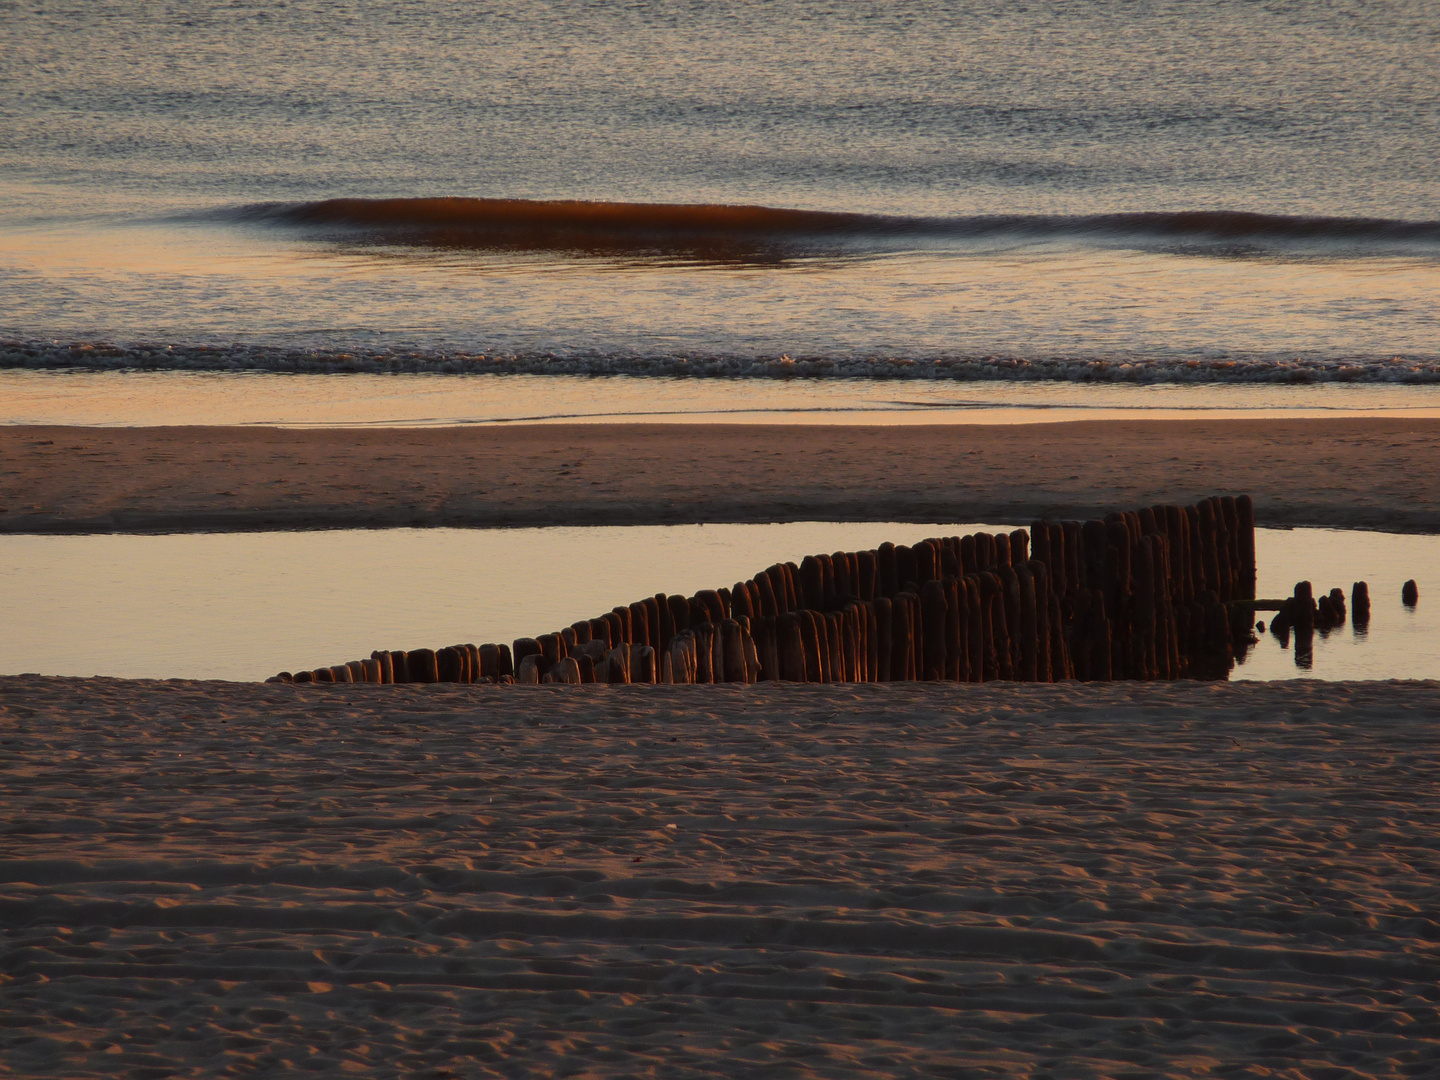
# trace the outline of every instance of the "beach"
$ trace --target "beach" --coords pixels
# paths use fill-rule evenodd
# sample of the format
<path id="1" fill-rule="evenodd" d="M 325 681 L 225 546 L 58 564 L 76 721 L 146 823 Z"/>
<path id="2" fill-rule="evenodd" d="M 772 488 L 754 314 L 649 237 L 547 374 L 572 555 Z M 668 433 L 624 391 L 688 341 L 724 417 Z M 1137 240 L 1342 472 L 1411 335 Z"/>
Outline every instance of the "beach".
<path id="1" fill-rule="evenodd" d="M 123 1077 L 1024 1078 L 1275 1077 L 1298 1080 L 1440 1076 L 1440 680 L 1440 581 L 1440 174 L 1434 165 L 1440 52 L 1431 5 L 802 4 L 748 6 L 555 4 L 253 5 L 194 0 L 184 5 L 7 5 L 0 32 L 0 1077 Z M 1240 681 L 630 683 L 669 647 L 670 676 L 863 673 L 1014 675 L 1223 672 Z M 494 641 L 527 676 L 624 678 L 615 684 L 407 683 L 503 671 Z M 385 675 L 398 684 L 261 683 L 265 677 Z"/>
<path id="2" fill-rule="evenodd" d="M 572 425 L 568 424 L 385 430 L 200 427 L 118 428 L 0 426 L 0 532 L 148 532 L 423 526 L 637 525 L 706 522 L 865 521 L 1029 521 L 1038 518 L 1090 518 L 1120 508 L 1191 501 L 1218 492 L 1250 493 L 1261 527 L 1328 526 L 1417 533 L 1440 530 L 1440 420 L 1408 418 L 1269 419 L 1245 420 L 1143 420 L 997 426 Z"/>
<path id="3" fill-rule="evenodd" d="M 0 891 L 0 1068 L 12 1075 L 117 1076 L 330 1074 L 460 1076 L 1420 1076 L 1440 1068 L 1437 819 L 1437 684 L 630 687 L 288 686 L 12 677 L 0 679 L 1 782 L 7 811 Z"/>

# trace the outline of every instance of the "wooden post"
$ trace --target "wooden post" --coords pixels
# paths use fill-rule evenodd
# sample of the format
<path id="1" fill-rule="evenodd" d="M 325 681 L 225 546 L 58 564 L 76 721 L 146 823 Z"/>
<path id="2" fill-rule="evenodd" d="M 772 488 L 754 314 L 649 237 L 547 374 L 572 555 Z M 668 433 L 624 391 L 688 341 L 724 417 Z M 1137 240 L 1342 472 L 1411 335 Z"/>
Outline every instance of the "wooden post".
<path id="1" fill-rule="evenodd" d="M 893 637 L 893 621 L 892 600 L 887 596 L 879 596 L 872 603 L 875 616 L 875 681 L 892 682 Z"/>
<path id="2" fill-rule="evenodd" d="M 1041 520 L 1033 520 L 1029 529 L 1031 540 L 1031 560 L 1038 560 L 1049 565 L 1050 561 L 1050 537 L 1048 524 Z"/>
<path id="3" fill-rule="evenodd" d="M 793 682 L 809 682 L 809 676 L 803 630 L 800 618 L 795 613 L 785 613 L 776 619 L 776 629 L 779 675 L 783 680 Z"/>
<path id="4" fill-rule="evenodd" d="M 650 637 L 648 613 L 643 602 L 638 601 L 625 606 L 627 614 L 621 616 L 623 622 L 628 622 L 629 633 L 625 639 L 628 644 L 650 644 Z"/>
<path id="5" fill-rule="evenodd" d="M 1050 568 L 1046 562 L 1037 558 L 1032 558 L 1028 565 L 1032 580 L 1035 602 L 1036 630 L 1036 677 L 1038 681 L 1046 682 L 1056 681 L 1051 655 L 1050 602 L 1053 591 L 1050 579 Z"/>
<path id="6" fill-rule="evenodd" d="M 694 635 L 696 655 L 696 667 L 694 681 L 698 684 L 710 684 L 717 681 L 713 663 L 714 651 L 714 624 L 706 622 L 691 625 L 690 632 Z"/>
<path id="7" fill-rule="evenodd" d="M 603 640 L 611 649 L 625 640 L 625 626 L 617 612 L 611 611 L 601 617 L 599 621 L 604 624 L 604 633 L 596 635 L 598 640 Z M 596 620 L 592 620 L 593 627 Z"/>
<path id="8" fill-rule="evenodd" d="M 821 616 L 826 628 L 828 650 L 828 663 L 827 674 L 831 682 L 848 682 L 848 675 L 844 660 L 843 628 L 840 613 L 831 611 Z"/>
<path id="9" fill-rule="evenodd" d="M 760 668 L 758 678 L 771 681 L 777 681 L 781 679 L 775 617 L 762 615 L 752 623 L 752 635 L 754 639 Z"/>
<path id="10" fill-rule="evenodd" d="M 911 594 L 901 592 L 891 598 L 891 681 L 907 681 L 912 677 L 911 673 L 913 650 L 913 634 L 908 599 Z"/>
<path id="11" fill-rule="evenodd" d="M 1104 521 L 1092 519 L 1084 522 L 1081 528 L 1081 537 L 1083 564 L 1080 575 L 1085 589 L 1091 591 L 1105 588 L 1106 580 L 1108 553 L 1110 545 L 1107 526 Z"/>
<path id="12" fill-rule="evenodd" d="M 873 601 L 876 595 L 877 573 L 876 552 L 871 549 L 857 553 L 859 583 L 857 594 L 862 601 Z"/>
<path id="13" fill-rule="evenodd" d="M 664 620 L 662 616 L 658 598 L 650 595 L 641 602 L 645 611 L 648 635 L 648 644 L 658 651 L 664 641 L 668 636 L 664 631 Z"/>
<path id="14" fill-rule="evenodd" d="M 1255 523 L 1253 501 L 1249 495 L 1243 494 L 1235 499 L 1238 529 L 1238 547 L 1240 567 L 1240 595 L 1242 599 L 1255 599 L 1257 567 L 1255 545 Z"/>
<path id="15" fill-rule="evenodd" d="M 1300 581 L 1295 586 L 1293 594 L 1295 602 L 1294 621 L 1296 626 L 1308 629 L 1313 628 L 1316 610 L 1312 586 L 1309 581 Z"/>
<path id="16" fill-rule="evenodd" d="M 851 579 L 851 568 L 848 554 L 843 552 L 835 552 L 829 557 L 833 572 L 833 586 L 837 603 L 842 598 L 855 596 L 857 590 Z"/>
<path id="17" fill-rule="evenodd" d="M 977 561 L 976 540 L 974 535 L 967 535 L 960 538 L 959 546 L 961 575 L 970 575 L 978 572 L 980 568 Z"/>
<path id="18" fill-rule="evenodd" d="M 979 602 L 981 633 L 981 668 L 983 681 L 992 681 L 1000 678 L 1000 655 L 1002 643 L 1008 655 L 1008 638 L 1003 643 L 996 640 L 997 625 L 993 614 L 998 604 L 1003 608 L 1002 587 L 999 577 L 992 571 L 986 570 L 978 575 L 980 597 Z"/>
<path id="19" fill-rule="evenodd" d="M 1012 567 L 1018 568 L 1029 561 L 1030 536 L 1024 528 L 1013 530 L 1009 535 L 1009 542 Z"/>
<path id="20" fill-rule="evenodd" d="M 410 677 L 412 682 L 435 683 L 439 681 L 435 651 L 428 649 L 411 650 L 408 655 L 408 664 Z"/>
<path id="21" fill-rule="evenodd" d="M 516 675 L 516 683 L 524 685 L 537 685 L 541 682 L 542 674 L 541 668 L 545 661 L 542 653 L 526 654 L 521 660 Z"/>
<path id="22" fill-rule="evenodd" d="M 1367 583 L 1363 581 L 1353 582 L 1350 605 L 1352 626 L 1358 629 L 1362 629 L 1369 625 L 1370 617 L 1370 601 Z"/>
<path id="23" fill-rule="evenodd" d="M 379 677 L 377 681 L 383 684 L 391 684 L 395 683 L 393 658 L 388 651 L 375 651 L 370 655 L 377 661 L 379 668 Z"/>
<path id="24" fill-rule="evenodd" d="M 395 683 L 400 684 L 408 683 L 412 681 L 409 675 L 408 660 L 408 653 L 404 651 L 391 651 L 392 672 Z"/>
<path id="25" fill-rule="evenodd" d="M 796 612 L 799 622 L 804 658 L 804 682 L 818 683 L 822 681 L 822 663 L 820 653 L 820 644 L 813 613 L 806 608 Z"/>
<path id="26" fill-rule="evenodd" d="M 908 612 L 911 636 L 908 677 L 909 681 L 920 681 L 922 676 L 924 649 L 924 627 L 923 612 L 918 592 L 911 591 L 903 594 Z"/>
<path id="27" fill-rule="evenodd" d="M 607 677 L 610 684 L 628 684 L 632 681 L 631 660 L 631 644 L 626 642 L 621 642 L 614 647 L 606 657 Z"/>
<path id="28" fill-rule="evenodd" d="M 911 549 L 915 559 L 915 582 L 923 588 L 925 584 L 938 578 L 938 553 L 932 541 L 924 540 Z"/>
<path id="29" fill-rule="evenodd" d="M 828 612 L 834 609 L 836 593 L 835 582 L 835 572 L 832 557 L 823 553 L 815 556 L 821 567 L 822 575 L 822 606 L 819 610 Z"/>
<path id="30" fill-rule="evenodd" d="M 824 576 L 822 568 L 815 556 L 805 556 L 800 565 L 800 583 L 803 607 L 815 611 L 823 610 L 824 596 L 823 580 Z"/>
<path id="31" fill-rule="evenodd" d="M 630 675 L 632 683 L 641 684 L 655 684 L 658 680 L 658 676 L 655 650 L 648 645 L 636 643 L 629 646 L 630 660 Z"/>
<path id="32" fill-rule="evenodd" d="M 909 589 L 918 584 L 916 580 L 917 576 L 915 554 L 912 548 L 907 545 L 897 545 L 895 549 L 896 573 L 901 591 Z"/>
<path id="33" fill-rule="evenodd" d="M 1009 535 L 1004 533 L 993 534 L 992 541 L 994 556 L 994 569 L 1012 566 L 1013 562 Z"/>
<path id="34" fill-rule="evenodd" d="M 540 642 L 534 638 L 521 638 L 514 641 L 512 648 L 516 674 L 527 656 L 534 655 L 543 655 L 543 649 Z"/>
<path id="35" fill-rule="evenodd" d="M 1131 531 L 1128 523 L 1122 517 L 1108 523 L 1104 586 L 1106 620 L 1111 649 L 1111 673 L 1113 678 L 1133 677 L 1133 659 L 1130 649 L 1129 616 L 1132 587 L 1132 564 Z"/>
<path id="36" fill-rule="evenodd" d="M 701 603 L 710 617 L 710 622 L 717 624 L 723 619 L 730 618 L 729 605 L 721 599 L 719 589 L 701 589 L 692 599 Z"/>
<path id="37" fill-rule="evenodd" d="M 1134 562 L 1133 569 L 1134 593 L 1130 611 L 1131 637 L 1131 675 L 1139 679 L 1155 679 L 1157 658 L 1156 639 L 1157 604 L 1153 554 L 1150 539 L 1147 535 L 1133 549 Z"/>
<path id="38" fill-rule="evenodd" d="M 945 678 L 948 658 L 946 651 L 946 599 L 943 587 L 937 580 L 931 579 L 924 584 L 920 594 L 923 624 L 923 652 L 919 675 L 923 681 L 941 681 Z M 931 550 L 926 546 L 925 550 L 928 556 Z"/>
<path id="39" fill-rule="evenodd" d="M 459 652 L 453 647 L 445 647 L 436 651 L 437 681 L 444 682 L 458 683 L 462 681 L 461 660 Z"/>
<path id="40" fill-rule="evenodd" d="M 696 676 L 696 645 L 693 633 L 687 629 L 677 633 L 671 640 L 669 648 L 672 683 L 677 684 L 693 684 Z"/>
<path id="41" fill-rule="evenodd" d="M 1004 677 L 1016 680 L 1020 680 L 1021 650 L 1021 604 L 1019 580 L 1013 565 L 1004 565 L 997 568 L 997 575 L 1001 581 L 1005 624 L 1008 637 L 1008 661 L 1010 674 Z M 1002 658 L 1001 665 L 1002 673 L 1005 668 L 1005 662 Z M 997 639 L 997 651 L 1000 644 Z"/>
<path id="42" fill-rule="evenodd" d="M 724 683 L 747 683 L 746 666 L 743 640 L 739 623 L 732 618 L 723 620 L 720 625 L 721 645 L 723 661 L 722 672 Z"/>
<path id="43" fill-rule="evenodd" d="M 998 572 L 992 572 L 991 576 L 995 578 L 999 586 L 990 601 L 991 639 L 994 645 L 996 664 L 996 678 L 1012 682 L 1015 676 L 1012 660 L 1013 649 L 1006 609 L 1005 582 Z M 996 567 L 997 571 L 1006 570 L 1006 567 Z"/>
<path id="44" fill-rule="evenodd" d="M 966 655 L 962 633 L 965 622 L 963 607 L 963 592 L 959 579 L 952 575 L 945 578 L 942 583 L 945 595 L 945 650 L 946 654 L 945 677 L 947 681 L 958 682 L 967 681 L 968 659 Z"/>
<path id="45" fill-rule="evenodd" d="M 1227 495 L 1219 498 L 1220 520 L 1223 525 L 1225 539 L 1224 562 L 1226 568 L 1227 593 L 1221 598 L 1228 601 L 1240 598 L 1243 579 L 1243 573 L 1240 563 L 1239 516 L 1235 497 Z"/>
<path id="46" fill-rule="evenodd" d="M 548 673 L 554 683 L 578 685 L 582 683 L 580 668 L 576 659 L 572 657 L 566 657 L 551 667 Z"/>
<path id="47" fill-rule="evenodd" d="M 757 645 L 752 636 L 744 631 L 742 626 L 742 646 L 745 656 L 745 668 L 747 685 L 758 682 L 761 676 L 761 669 Z"/>
<path id="48" fill-rule="evenodd" d="M 807 612 L 814 627 L 817 652 L 819 680 L 822 684 L 834 681 L 829 628 L 825 613 L 811 610 Z"/>
<path id="49" fill-rule="evenodd" d="M 748 619 L 752 619 L 758 615 L 758 605 L 753 603 L 748 582 L 742 581 L 736 583 L 731 591 L 731 617 L 737 619 L 743 616 Z"/>
<path id="50" fill-rule="evenodd" d="M 866 601 L 863 605 L 866 627 L 866 661 L 867 681 L 880 681 L 880 670 L 881 648 L 878 616 L 873 602 Z"/>
<path id="51" fill-rule="evenodd" d="M 1066 520 L 1061 523 L 1061 529 L 1064 540 L 1065 560 L 1065 577 L 1066 589 L 1063 595 L 1070 599 L 1087 587 L 1086 571 L 1087 567 L 1084 551 L 1084 524 L 1074 520 Z"/>
<path id="52" fill-rule="evenodd" d="M 967 681 L 974 683 L 984 682 L 985 675 L 986 637 L 982 583 L 979 575 L 972 573 L 964 576 L 960 583 L 963 588 L 962 596 L 964 604 L 962 615 L 966 625 L 963 631 L 966 641 L 966 653 L 968 672 Z"/>
<path id="53" fill-rule="evenodd" d="M 1219 536 L 1214 507 L 1209 500 L 1202 500 L 1197 506 L 1202 557 L 1202 574 L 1203 590 L 1214 591 L 1218 599 L 1221 592 L 1221 571 L 1219 559 Z"/>
<path id="54" fill-rule="evenodd" d="M 1052 679 L 1056 681 L 1074 678 L 1073 664 L 1066 646 L 1060 598 L 1052 593 L 1049 597 L 1050 650 Z"/>
<path id="55" fill-rule="evenodd" d="M 1018 646 L 1019 665 L 1016 677 L 1018 681 L 1033 682 L 1038 680 L 1039 660 L 1037 600 L 1035 582 L 1027 561 L 1016 565 L 1012 571 L 1018 586 Z"/>

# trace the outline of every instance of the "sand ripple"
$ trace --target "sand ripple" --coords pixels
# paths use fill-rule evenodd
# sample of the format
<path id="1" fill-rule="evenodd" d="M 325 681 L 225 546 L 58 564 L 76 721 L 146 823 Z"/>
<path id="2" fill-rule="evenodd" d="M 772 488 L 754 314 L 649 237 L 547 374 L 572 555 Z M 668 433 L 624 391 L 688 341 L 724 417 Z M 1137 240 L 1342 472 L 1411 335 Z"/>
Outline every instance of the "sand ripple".
<path id="1" fill-rule="evenodd" d="M 1432 684 L 1131 686 L 295 687 L 0 678 L 0 789 L 6 807 L 0 873 L 0 1073 L 81 1076 L 362 1074 L 623 1076 L 1171 1075 L 1396 1076 L 1440 1072 L 1440 738 L 1440 690 Z"/>

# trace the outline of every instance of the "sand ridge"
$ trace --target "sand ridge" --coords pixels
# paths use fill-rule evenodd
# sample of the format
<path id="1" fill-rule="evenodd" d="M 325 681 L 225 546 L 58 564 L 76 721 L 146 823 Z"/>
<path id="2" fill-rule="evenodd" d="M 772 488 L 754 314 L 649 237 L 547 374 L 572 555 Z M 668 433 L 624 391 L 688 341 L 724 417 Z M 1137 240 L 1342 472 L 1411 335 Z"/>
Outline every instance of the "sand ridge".
<path id="1" fill-rule="evenodd" d="M 1440 844 L 1437 684 L 933 685 L 631 687 L 289 686 L 22 677 L 0 678 L 0 783 L 7 812 L 0 875 L 0 1067 L 15 1075 L 282 1075 L 303 1071 L 470 1076 L 965 1076 L 1422 1075 L 1440 1069 Z"/>
<path id="2" fill-rule="evenodd" d="M 532 425 L 419 429 L 136 428 L 0 427 L 0 532 L 124 532 L 405 526 L 515 526 L 828 520 L 1003 521 L 1095 516 L 1118 507 L 1190 502 L 1220 491 L 1251 493 L 1261 526 L 1330 526 L 1420 532 L 1440 531 L 1440 420 L 1387 418 L 1091 421 L 1008 426 Z"/>

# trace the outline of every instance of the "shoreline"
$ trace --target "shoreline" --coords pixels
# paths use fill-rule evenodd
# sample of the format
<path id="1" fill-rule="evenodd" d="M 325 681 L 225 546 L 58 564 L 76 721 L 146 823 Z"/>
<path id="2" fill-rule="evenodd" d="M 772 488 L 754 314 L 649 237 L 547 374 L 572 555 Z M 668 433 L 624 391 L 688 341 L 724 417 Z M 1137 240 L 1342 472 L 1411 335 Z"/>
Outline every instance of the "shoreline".
<path id="1" fill-rule="evenodd" d="M 1440 533 L 1440 418 L 1351 418 L 1347 419 L 1070 421 L 1017 425 L 833 426 L 717 424 L 568 424 L 355 430 L 209 427 L 97 428 L 34 426 L 0 427 L 0 534 L 166 533 L 417 527 L 518 527 L 820 521 L 1028 521 L 1038 518 L 1088 518 L 1118 507 L 1189 501 L 1218 492 L 1250 493 L 1260 528 L 1327 527 L 1415 533 Z"/>

